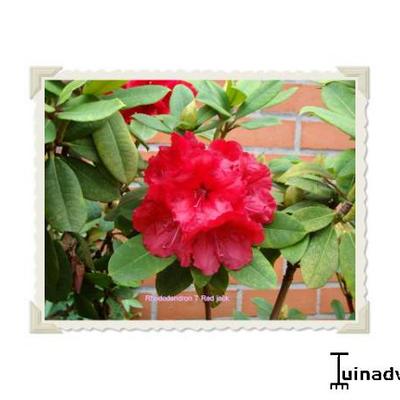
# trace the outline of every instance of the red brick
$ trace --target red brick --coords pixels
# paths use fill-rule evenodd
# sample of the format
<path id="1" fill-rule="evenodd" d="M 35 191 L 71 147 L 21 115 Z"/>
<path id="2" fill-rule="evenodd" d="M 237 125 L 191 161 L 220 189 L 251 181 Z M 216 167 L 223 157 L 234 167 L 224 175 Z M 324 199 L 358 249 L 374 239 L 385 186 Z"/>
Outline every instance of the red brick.
<path id="1" fill-rule="evenodd" d="M 313 106 L 324 107 L 321 97 L 321 89 L 316 85 L 307 85 L 289 84 L 285 84 L 283 89 L 287 89 L 293 87 L 298 87 L 298 89 L 294 95 L 284 102 L 275 106 L 268 108 L 267 111 L 270 112 L 298 113 L 302 107 L 307 106 Z"/>
<path id="2" fill-rule="evenodd" d="M 180 302 L 158 302 L 158 320 L 177 320 L 200 319 L 204 319 L 204 304 L 199 298 L 198 301 Z M 236 291 L 229 291 L 225 294 L 229 297 L 229 301 L 221 302 L 216 308 L 212 309 L 212 314 L 213 318 L 232 317 L 234 311 L 236 306 Z M 195 298 L 196 292 L 183 292 L 179 295 L 189 295 Z"/>
<path id="3" fill-rule="evenodd" d="M 295 121 L 284 121 L 279 125 L 253 130 L 249 130 L 238 128 L 230 132 L 227 136 L 227 140 L 235 140 L 245 146 L 271 147 L 288 148 L 292 148 L 294 139 L 295 125 Z"/>
<path id="4" fill-rule="evenodd" d="M 306 314 L 316 314 L 316 289 L 291 289 L 288 292 L 285 303 L 291 308 L 296 308 Z M 278 289 L 268 290 L 262 291 L 252 290 L 244 291 L 243 296 L 243 312 L 251 316 L 256 316 L 256 307 L 251 301 L 252 298 L 257 297 L 262 297 L 272 304 L 274 303 L 278 294 Z"/>
<path id="5" fill-rule="evenodd" d="M 156 276 L 152 276 L 154 277 L 151 277 L 142 281 L 142 286 L 146 286 L 155 287 L 155 284 Z"/>
<path id="6" fill-rule="evenodd" d="M 339 150 L 353 148 L 355 147 L 355 141 L 350 140 L 349 136 L 342 132 L 337 128 L 330 125 L 324 122 L 302 122 L 302 130 L 301 147 L 309 149 L 326 149 Z"/>
<path id="7" fill-rule="evenodd" d="M 320 291 L 320 312 L 323 313 L 333 313 L 333 311 L 330 305 L 331 301 L 335 299 L 340 301 L 342 304 L 346 312 L 348 312 L 347 304 L 344 296 L 340 288 L 321 288 Z"/>
<path id="8" fill-rule="evenodd" d="M 140 153 L 143 159 L 147 161 L 148 161 L 149 158 L 157 154 L 157 152 L 151 151 L 141 151 Z"/>

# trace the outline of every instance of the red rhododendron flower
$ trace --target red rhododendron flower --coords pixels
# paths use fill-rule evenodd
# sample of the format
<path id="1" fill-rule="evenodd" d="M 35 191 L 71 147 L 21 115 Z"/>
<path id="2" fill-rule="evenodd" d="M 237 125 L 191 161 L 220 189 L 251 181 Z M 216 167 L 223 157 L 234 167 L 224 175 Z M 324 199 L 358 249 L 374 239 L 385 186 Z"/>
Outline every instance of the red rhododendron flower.
<path id="1" fill-rule="evenodd" d="M 184 136 L 172 133 L 172 143 L 170 147 L 162 146 L 157 155 L 150 158 L 148 167 L 145 173 L 145 182 L 150 186 L 143 203 L 133 212 L 133 224 L 136 230 L 142 233 L 145 247 L 153 254 L 160 257 L 175 255 L 183 267 L 194 266 L 201 270 L 205 275 L 211 275 L 217 272 L 221 265 L 236 271 L 252 260 L 252 245 L 260 244 L 264 238 L 262 224 L 270 222 L 276 209 L 276 203 L 270 192 L 272 184 L 270 171 L 265 165 L 258 163 L 252 155 L 244 151 L 236 141 L 214 140 L 208 148 L 196 139 L 193 133 L 187 131 Z"/>
<path id="2" fill-rule="evenodd" d="M 123 110 L 121 112 L 126 122 L 130 124 L 133 113 L 141 113 L 151 115 L 169 114 L 169 102 L 173 88 L 177 85 L 180 84 L 184 85 L 190 89 L 196 97 L 197 92 L 193 85 L 188 82 L 180 80 L 132 80 L 123 85 L 123 88 L 130 88 L 147 85 L 159 85 L 164 86 L 172 90 L 161 99 L 157 102 L 153 104 L 139 106 Z"/>

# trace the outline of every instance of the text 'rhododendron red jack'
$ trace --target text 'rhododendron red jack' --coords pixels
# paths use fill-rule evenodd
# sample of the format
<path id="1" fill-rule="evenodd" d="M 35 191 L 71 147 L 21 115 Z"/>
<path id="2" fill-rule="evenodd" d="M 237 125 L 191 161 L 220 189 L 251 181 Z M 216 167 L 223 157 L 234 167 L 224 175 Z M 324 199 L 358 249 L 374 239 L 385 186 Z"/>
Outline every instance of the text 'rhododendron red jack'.
<path id="1" fill-rule="evenodd" d="M 122 87 L 126 89 L 147 85 L 157 85 L 164 86 L 171 89 L 163 98 L 154 104 L 146 105 L 139 106 L 123 110 L 121 112 L 126 122 L 130 123 L 133 113 L 141 113 L 145 114 L 152 115 L 168 114 L 170 110 L 169 107 L 169 102 L 172 92 L 173 88 L 177 85 L 181 84 L 189 88 L 193 93 L 196 97 L 197 92 L 193 85 L 188 82 L 181 80 L 130 80 Z"/>
<path id="2" fill-rule="evenodd" d="M 193 133 L 187 131 L 184 136 L 172 133 L 172 143 L 170 147 L 162 146 L 157 155 L 150 158 L 148 167 L 145 173 L 145 181 L 149 186 L 148 193 L 142 203 L 133 213 L 133 224 L 136 230 L 142 233 L 145 247 L 154 255 L 161 257 L 176 255 L 182 267 L 195 266 L 206 275 L 214 275 L 222 265 L 236 271 L 252 261 L 252 245 L 260 244 L 264 238 L 262 225 L 271 221 L 276 208 L 276 203 L 270 192 L 272 184 L 270 172 L 266 166 L 256 161 L 253 155 L 243 151 L 242 147 L 236 141 L 215 140 L 207 147 L 196 139 Z"/>

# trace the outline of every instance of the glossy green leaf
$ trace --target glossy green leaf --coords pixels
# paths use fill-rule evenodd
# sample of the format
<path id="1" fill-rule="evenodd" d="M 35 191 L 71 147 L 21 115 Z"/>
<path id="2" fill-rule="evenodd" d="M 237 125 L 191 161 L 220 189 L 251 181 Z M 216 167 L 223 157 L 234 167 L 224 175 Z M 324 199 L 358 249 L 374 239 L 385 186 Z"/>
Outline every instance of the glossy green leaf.
<path id="1" fill-rule="evenodd" d="M 325 168 L 320 165 L 316 163 L 302 162 L 292 166 L 276 180 L 279 182 L 286 183 L 288 179 L 299 176 L 314 175 L 319 176 L 330 179 L 333 177 Z"/>
<path id="2" fill-rule="evenodd" d="M 119 89 L 114 91 L 113 94 L 107 96 L 104 98 L 117 98 L 124 104 L 124 108 L 131 108 L 143 105 L 147 105 L 155 103 L 164 98 L 166 94 L 171 90 L 165 86 L 157 85 L 144 85 L 126 89 Z"/>
<path id="3" fill-rule="evenodd" d="M 87 214 L 84 197 L 78 180 L 72 169 L 64 162 L 58 158 L 51 157 L 46 161 L 45 172 L 45 215 L 47 220 L 51 225 L 55 229 L 62 232 L 67 231 L 78 232 L 86 222 Z"/>
<path id="4" fill-rule="evenodd" d="M 264 229 L 265 235 L 265 239 L 261 246 L 261 247 L 274 248 L 282 248 L 287 247 L 301 240 L 306 235 L 306 231 L 303 225 L 295 218 L 287 214 L 280 212 L 276 212 L 273 222 L 267 225 Z"/>
<path id="5" fill-rule="evenodd" d="M 225 88 L 226 93 L 230 106 L 235 107 L 236 107 L 243 103 L 247 97 L 246 93 L 245 93 L 236 87 L 232 80 L 228 80 L 226 86 L 226 90 Z"/>
<path id="6" fill-rule="evenodd" d="M 90 80 L 92 81 L 87 81 L 84 87 L 83 88 L 83 94 L 89 94 L 98 95 L 105 94 L 119 88 L 127 82 L 126 80 Z"/>
<path id="7" fill-rule="evenodd" d="M 335 315 L 337 320 L 345 320 L 345 311 L 342 303 L 338 300 L 335 299 L 331 301 L 330 305 Z"/>
<path id="8" fill-rule="evenodd" d="M 286 247 L 281 249 L 281 253 L 284 258 L 292 264 L 295 264 L 300 261 L 308 247 L 309 243 L 310 237 L 309 235 L 306 235 L 303 239 L 293 245 Z"/>
<path id="9" fill-rule="evenodd" d="M 262 83 L 262 81 L 258 80 L 237 80 L 235 84 L 235 88 L 236 88 L 245 94 L 246 96 L 247 97 L 260 87 Z"/>
<path id="10" fill-rule="evenodd" d="M 177 84 L 174 88 L 171 95 L 169 103 L 170 113 L 179 119 L 184 109 L 193 101 L 194 97 L 192 92 L 189 88 L 181 84 Z"/>
<path id="11" fill-rule="evenodd" d="M 355 298 L 355 289 L 356 285 L 355 280 L 356 276 L 355 271 L 355 237 L 354 233 L 350 232 L 343 233 L 340 238 L 339 251 L 339 263 L 340 271 L 345 281 L 347 290 L 349 291 L 351 295 Z"/>
<path id="12" fill-rule="evenodd" d="M 244 128 L 249 130 L 253 130 L 258 129 L 264 127 L 279 125 L 281 122 L 280 118 L 272 116 L 268 116 L 266 117 L 259 118 L 249 121 L 247 121 L 239 123 L 240 126 Z"/>
<path id="13" fill-rule="evenodd" d="M 297 187 L 311 194 L 317 198 L 322 199 L 328 199 L 333 198 L 334 194 L 333 190 L 323 183 L 312 179 L 299 177 L 294 177 L 288 179 L 286 183 L 288 185 Z"/>
<path id="14" fill-rule="evenodd" d="M 255 91 L 251 93 L 243 104 L 239 108 L 236 114 L 237 118 L 241 118 L 254 112 L 262 108 L 280 92 L 282 85 L 282 81 L 276 81 L 272 80 L 263 82 Z"/>
<path id="15" fill-rule="evenodd" d="M 86 81 L 82 80 L 75 80 L 66 84 L 66 86 L 64 87 L 59 95 L 59 98 L 57 102 L 57 106 L 59 106 L 66 102 L 71 96 L 74 91 L 84 85 Z"/>
<path id="16" fill-rule="evenodd" d="M 229 282 L 229 276 L 227 271 L 225 268 L 221 267 L 216 274 L 214 274 L 209 282 L 209 287 L 212 295 L 223 295 L 225 292 L 228 286 Z"/>
<path id="17" fill-rule="evenodd" d="M 355 119 L 355 90 L 339 81 L 335 81 L 330 83 L 323 86 L 321 96 L 323 101 L 329 110 L 348 117 L 354 119 Z"/>
<path id="18" fill-rule="evenodd" d="M 92 135 L 98 128 L 104 124 L 104 120 L 98 120 L 100 121 L 82 122 L 76 122 L 72 121 L 69 123 L 63 138 L 64 142 L 69 142 L 88 137 Z"/>
<path id="19" fill-rule="evenodd" d="M 140 113 L 135 113 L 133 116 L 134 120 L 135 120 L 148 127 L 158 132 L 170 133 L 174 130 L 165 125 L 164 123 L 155 117 L 148 115 Z"/>
<path id="20" fill-rule="evenodd" d="M 116 283 L 126 286 L 137 286 L 138 281 L 148 278 L 163 270 L 175 260 L 175 257 L 170 257 L 162 258 L 151 255 L 143 245 L 142 239 L 142 235 L 137 235 L 126 242 L 116 249 L 109 262 L 109 274 Z"/>
<path id="21" fill-rule="evenodd" d="M 335 216 L 335 212 L 328 207 L 322 205 L 320 206 L 314 206 L 303 208 L 294 212 L 292 215 L 302 223 L 304 227 L 307 232 L 312 232 L 317 231 L 321 229 L 330 224 L 333 220 Z"/>
<path id="22" fill-rule="evenodd" d="M 56 137 L 56 128 L 52 120 L 46 120 L 45 125 L 45 144 L 50 143 L 54 141 Z"/>
<path id="23" fill-rule="evenodd" d="M 69 142 L 65 142 L 65 145 L 67 145 L 71 154 L 85 159 L 91 161 L 95 163 L 100 163 L 100 158 L 97 152 L 93 139 L 90 137 L 84 137 L 86 138 L 77 139 L 73 141 Z"/>
<path id="24" fill-rule="evenodd" d="M 282 212 L 292 214 L 296 211 L 307 207 L 316 206 L 321 206 L 321 203 L 315 201 L 307 200 L 303 200 L 288 207 L 283 210 L 282 211 Z"/>
<path id="25" fill-rule="evenodd" d="M 59 96 L 63 89 L 64 85 L 61 81 L 57 80 L 45 80 L 45 90 L 57 96 Z"/>
<path id="26" fill-rule="evenodd" d="M 200 107 L 197 114 L 197 124 L 200 125 L 217 115 L 217 113 L 214 109 L 210 107 L 205 105 L 205 106 Z"/>
<path id="27" fill-rule="evenodd" d="M 253 258 L 251 262 L 239 270 L 235 271 L 230 270 L 229 274 L 240 283 L 249 287 L 257 289 L 264 289 L 273 288 L 276 286 L 277 280 L 276 274 L 272 266 L 268 260 L 264 257 L 260 250 L 253 248 Z"/>
<path id="28" fill-rule="evenodd" d="M 124 107 L 124 103 L 117 99 L 113 99 L 109 100 L 102 100 L 86 103 L 72 107 L 68 108 L 68 110 L 57 113 L 57 117 L 60 119 L 67 120 L 83 122 L 87 122 L 101 120 L 111 116 L 119 110 Z"/>
<path id="29" fill-rule="evenodd" d="M 298 87 L 291 87 L 291 88 L 284 90 L 281 91 L 265 105 L 266 109 L 281 103 L 289 99 L 298 89 Z"/>
<path id="30" fill-rule="evenodd" d="M 151 139 L 157 134 L 157 130 L 149 127 L 135 119 L 133 119 L 130 124 L 129 128 L 132 134 L 141 141 L 145 143 Z"/>
<path id="31" fill-rule="evenodd" d="M 346 133 L 353 138 L 355 138 L 355 120 L 346 116 L 339 114 L 323 108 L 312 106 L 306 106 L 301 109 L 300 114 L 309 114 L 314 115 L 326 122 L 337 127 L 341 130 Z"/>
<path id="32" fill-rule="evenodd" d="M 269 319 L 272 312 L 273 306 L 263 298 L 261 297 L 255 297 L 251 299 L 251 303 L 255 304 L 258 318 L 262 320 L 267 320 Z"/>
<path id="33" fill-rule="evenodd" d="M 339 250 L 338 249 L 338 240 L 333 226 L 330 225 L 312 235 L 309 245 L 304 255 L 301 260 L 301 272 L 306 285 L 311 288 L 316 288 L 324 286 L 335 272 L 337 271 L 338 265 Z"/>
<path id="34" fill-rule="evenodd" d="M 110 173 L 121 183 L 130 183 L 136 175 L 138 160 L 138 151 L 132 140 L 129 130 L 120 113 L 116 113 L 107 119 L 103 125 L 93 133 L 93 139 L 98 153 L 103 163 Z"/>
<path id="35" fill-rule="evenodd" d="M 201 271 L 198 269 L 193 267 L 192 269 L 191 267 L 191 272 L 195 286 L 202 288 L 208 284 L 211 279 L 211 276 L 207 276 L 203 275 Z"/>
<path id="36" fill-rule="evenodd" d="M 165 296 L 169 295 L 173 296 L 178 294 L 187 288 L 192 284 L 193 280 L 190 268 L 181 267 L 178 261 L 175 261 L 157 274 L 156 279 L 156 288 L 158 295 Z"/>
<path id="37" fill-rule="evenodd" d="M 69 294 L 72 290 L 73 277 L 72 274 L 72 268 L 68 258 L 60 242 L 56 241 L 55 240 L 54 244 L 58 259 L 59 263 L 59 275 L 57 284 L 55 290 L 54 296 L 52 301 L 62 301 L 66 300 Z"/>
<path id="38" fill-rule="evenodd" d="M 75 173 L 80 183 L 82 189 L 83 195 L 86 199 L 104 202 L 110 202 L 119 198 L 120 196 L 119 187 L 119 183 L 110 176 L 103 172 L 100 169 L 89 164 L 72 158 L 67 158 L 65 160 Z"/>
<path id="39" fill-rule="evenodd" d="M 197 97 L 197 100 L 208 106 L 216 111 L 223 116 L 227 117 L 231 116 L 230 110 L 230 106 L 228 98 L 224 90 L 218 85 L 214 82 L 205 80 L 201 82 L 201 83 Z"/>

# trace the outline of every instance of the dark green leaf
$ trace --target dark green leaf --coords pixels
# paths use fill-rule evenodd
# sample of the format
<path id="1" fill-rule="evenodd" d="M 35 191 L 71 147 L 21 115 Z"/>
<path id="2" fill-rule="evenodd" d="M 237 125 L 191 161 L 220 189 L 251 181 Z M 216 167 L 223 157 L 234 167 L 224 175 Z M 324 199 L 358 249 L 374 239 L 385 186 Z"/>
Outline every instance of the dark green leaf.
<path id="1" fill-rule="evenodd" d="M 58 158 L 51 157 L 46 161 L 45 172 L 45 213 L 47 221 L 56 229 L 62 232 L 67 231 L 74 232 L 78 232 L 82 227 L 86 221 L 87 215 L 84 198 L 82 192 L 79 182 L 72 169 L 64 162 Z"/>
<path id="2" fill-rule="evenodd" d="M 108 275 L 101 273 L 97 272 L 93 272 L 95 273 L 86 273 L 84 277 L 90 282 L 95 285 L 99 286 L 103 288 L 109 288 L 112 284 L 112 280 Z"/>
<path id="3" fill-rule="evenodd" d="M 119 198 L 120 197 L 119 188 L 119 184 L 110 176 L 105 173 L 100 169 L 89 164 L 72 158 L 67 158 L 65 160 L 75 173 L 80 183 L 84 197 L 90 200 L 105 202 L 110 202 Z"/>
<path id="4" fill-rule="evenodd" d="M 158 295 L 165 296 L 171 295 L 172 296 L 176 295 L 184 290 L 192 284 L 193 280 L 191 273 L 190 268 L 180 266 L 179 262 L 175 261 L 170 265 L 166 268 L 159 272 L 156 277 L 156 288 Z"/>
<path id="5" fill-rule="evenodd" d="M 56 137 L 56 128 L 52 120 L 46 120 L 45 125 L 45 144 L 50 143 L 54 141 Z"/>
<path id="6" fill-rule="evenodd" d="M 332 309 L 335 314 L 337 320 L 345 320 L 345 311 L 342 304 L 339 300 L 333 299 L 330 304 Z"/>
<path id="7" fill-rule="evenodd" d="M 68 147 L 72 155 L 84 158 L 95 163 L 99 163 L 100 159 L 95 146 L 93 139 L 90 137 L 87 137 L 68 142 L 65 143 Z"/>
<path id="8" fill-rule="evenodd" d="M 45 231 L 45 299 L 55 302 L 56 300 L 56 288 L 58 281 L 60 273 L 60 269 L 59 262 L 56 250 L 52 239 L 48 231 Z"/>
<path id="9" fill-rule="evenodd" d="M 79 315 L 85 318 L 91 319 L 95 320 L 99 318 L 98 314 L 93 304 L 88 298 L 83 295 L 77 294 L 75 294 L 74 299 L 74 303 L 77 311 Z"/>
<path id="10" fill-rule="evenodd" d="M 138 151 L 132 140 L 130 133 L 120 113 L 116 113 L 107 119 L 103 125 L 93 133 L 93 139 L 98 153 L 103 163 L 110 173 L 121 183 L 130 183 L 136 175 L 138 160 Z"/>
<path id="11" fill-rule="evenodd" d="M 216 274 L 214 274 L 209 282 L 209 287 L 212 295 L 223 295 L 225 292 L 228 286 L 229 282 L 229 276 L 227 271 L 225 268 L 221 267 Z"/>
<path id="12" fill-rule="evenodd" d="M 194 283 L 196 287 L 202 288 L 208 284 L 211 279 L 211 276 L 207 276 L 203 275 L 201 271 L 199 269 L 195 268 L 191 268 L 191 272 L 193 280 Z"/>

